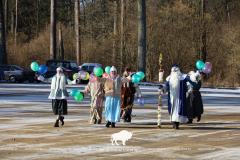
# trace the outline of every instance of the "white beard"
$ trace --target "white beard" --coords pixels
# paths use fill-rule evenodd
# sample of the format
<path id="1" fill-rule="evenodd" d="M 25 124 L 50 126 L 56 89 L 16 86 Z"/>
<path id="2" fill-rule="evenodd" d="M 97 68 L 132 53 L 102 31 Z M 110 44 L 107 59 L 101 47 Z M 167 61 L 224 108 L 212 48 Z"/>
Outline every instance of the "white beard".
<path id="1" fill-rule="evenodd" d="M 169 84 L 170 82 L 170 87 L 175 89 L 179 84 L 180 76 L 181 76 L 181 72 L 179 71 L 177 72 L 172 72 L 170 76 L 170 80 Z"/>
<path id="2" fill-rule="evenodd" d="M 172 72 L 170 76 L 170 80 L 169 85 L 170 83 L 170 88 L 172 95 L 175 95 L 176 93 L 177 88 L 180 82 L 180 80 L 181 72 L 179 71 L 177 72 Z"/>

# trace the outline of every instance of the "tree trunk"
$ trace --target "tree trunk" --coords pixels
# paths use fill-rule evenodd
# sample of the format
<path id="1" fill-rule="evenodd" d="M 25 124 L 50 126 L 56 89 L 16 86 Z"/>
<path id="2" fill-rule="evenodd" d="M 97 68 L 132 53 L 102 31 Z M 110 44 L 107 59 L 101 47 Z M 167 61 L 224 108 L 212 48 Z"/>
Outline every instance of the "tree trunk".
<path id="1" fill-rule="evenodd" d="M 204 63 L 206 60 L 206 54 L 207 56 L 206 47 L 206 27 L 205 16 L 204 18 L 205 14 L 205 0 L 200 1 L 202 2 L 202 29 L 203 27 L 202 34 L 202 44 L 201 51 L 200 60 L 201 58 Z"/>
<path id="2" fill-rule="evenodd" d="M 59 54 L 58 59 L 60 59 L 64 60 L 64 49 L 63 44 L 62 31 L 60 27 L 59 32 Z M 61 55 L 61 56 L 60 57 L 60 55 Z"/>
<path id="3" fill-rule="evenodd" d="M 124 47 L 124 30 L 126 19 L 125 21 L 126 16 L 125 18 L 126 12 L 125 14 L 126 10 L 126 0 L 121 0 L 121 33 L 120 48 L 120 54 L 121 58 L 120 73 L 124 72 L 123 71 L 123 68 L 125 64 L 125 57 L 124 50 L 125 52 Z"/>
<path id="4" fill-rule="evenodd" d="M 80 49 L 81 51 L 80 42 L 80 35 L 79 20 L 79 12 L 80 14 L 79 10 L 80 10 L 79 4 L 79 0 L 75 0 L 75 27 L 76 43 L 76 53 L 77 61 L 77 65 L 80 65 L 81 61 L 81 53 Z"/>
<path id="5" fill-rule="evenodd" d="M 11 14 L 11 33 L 14 34 L 14 26 L 15 28 L 14 23 L 14 13 L 12 9 Z"/>
<path id="6" fill-rule="evenodd" d="M 229 0 L 225 0 L 225 4 L 226 16 L 226 22 L 230 24 L 230 13 L 229 4 Z"/>
<path id="7" fill-rule="evenodd" d="M 86 31 L 86 21 L 85 23 L 86 19 L 85 7 L 84 0 L 82 0 L 83 10 L 83 15 L 84 13 L 83 17 L 84 29 L 84 34 Z"/>
<path id="8" fill-rule="evenodd" d="M 117 27 L 117 1 L 115 0 L 114 3 L 114 26 L 113 35 L 114 33 L 113 40 L 113 51 L 112 64 L 115 65 L 116 57 L 116 41 Z"/>
<path id="9" fill-rule="evenodd" d="M 51 14 L 50 34 L 50 59 L 56 59 L 56 0 L 51 0 L 51 12 L 50 16 Z"/>
<path id="10" fill-rule="evenodd" d="M 7 64 L 7 60 L 6 45 L 5 29 L 4 18 L 2 0 L 0 0 L 0 65 L 5 64 Z"/>
<path id="11" fill-rule="evenodd" d="M 8 32 L 8 0 L 5 0 L 5 36 L 7 36 Z"/>
<path id="12" fill-rule="evenodd" d="M 146 69 L 146 13 L 145 4 L 145 0 L 138 0 L 138 67 L 138 71 L 141 71 L 145 73 Z"/>
<path id="13" fill-rule="evenodd" d="M 36 37 L 38 37 L 38 33 L 39 23 L 39 10 L 40 0 L 37 0 L 37 18 L 36 22 L 37 20 L 36 33 Z"/>
<path id="14" fill-rule="evenodd" d="M 18 25 L 18 0 L 16 0 L 16 17 L 15 30 L 15 47 L 17 44 L 17 39 Z M 15 49 L 16 51 L 16 48 Z"/>

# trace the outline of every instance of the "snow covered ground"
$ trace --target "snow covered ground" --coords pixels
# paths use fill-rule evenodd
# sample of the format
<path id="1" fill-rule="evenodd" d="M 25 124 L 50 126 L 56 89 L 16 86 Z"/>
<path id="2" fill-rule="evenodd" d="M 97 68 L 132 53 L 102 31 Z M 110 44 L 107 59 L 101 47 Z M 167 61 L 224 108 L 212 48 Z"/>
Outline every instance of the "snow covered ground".
<path id="1" fill-rule="evenodd" d="M 163 95 L 162 129 L 156 129 L 158 96 L 158 86 L 142 85 L 140 87 L 146 102 L 146 106 L 139 106 L 135 98 L 133 113 L 132 123 L 117 123 L 116 128 L 106 128 L 104 119 L 102 124 L 96 125 L 88 123 L 90 107 L 89 102 L 89 96 L 80 102 L 75 101 L 72 97 L 68 100 L 68 110 L 69 114 L 65 117 L 65 126 L 57 128 L 52 127 L 57 116 L 53 115 L 51 109 L 51 100 L 47 99 L 50 89 L 50 84 L 33 83 L 13 84 L 0 82 L 0 159 L 60 159 L 67 158 L 78 159 L 80 155 L 83 159 L 114 158 L 122 159 L 131 157 L 131 159 L 161 158 L 174 159 L 239 159 L 240 155 L 239 129 L 240 129 L 240 104 L 240 89 L 220 89 L 202 88 L 201 90 L 204 107 L 204 113 L 200 123 L 186 124 L 181 124 L 179 130 L 174 130 L 169 120 L 169 116 L 167 110 L 167 96 Z M 111 135 L 122 130 L 132 131 L 133 137 L 127 141 L 125 146 L 119 141 L 120 146 L 112 146 L 110 141 Z M 73 89 L 83 90 L 86 85 L 67 85 L 68 93 Z M 103 112 L 103 119 L 105 116 L 105 112 Z"/>

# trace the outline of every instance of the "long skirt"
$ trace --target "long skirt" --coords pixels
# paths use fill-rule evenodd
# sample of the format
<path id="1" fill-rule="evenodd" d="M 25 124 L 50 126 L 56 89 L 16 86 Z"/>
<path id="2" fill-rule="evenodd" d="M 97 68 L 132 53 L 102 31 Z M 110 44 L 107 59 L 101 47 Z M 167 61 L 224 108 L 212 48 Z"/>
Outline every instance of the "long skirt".
<path id="1" fill-rule="evenodd" d="M 131 93 L 128 87 L 123 87 L 122 91 L 121 92 L 121 118 L 124 118 L 122 117 L 129 115 L 127 114 L 131 115 L 132 111 L 133 104 L 134 98 L 134 94 L 131 94 Z"/>
<path id="2" fill-rule="evenodd" d="M 63 99 L 62 100 L 54 99 L 52 101 L 52 110 L 55 115 L 67 115 L 68 111 L 67 113 L 67 100 Z"/>
<path id="3" fill-rule="evenodd" d="M 119 97 L 106 97 L 105 108 L 105 114 L 106 122 L 114 122 L 112 123 L 120 122 L 120 118 L 121 106 L 121 98 Z"/>
<path id="4" fill-rule="evenodd" d="M 195 91 L 195 90 L 191 92 L 190 92 L 189 96 L 187 98 L 187 118 L 192 119 L 196 118 L 197 117 L 201 117 L 201 114 L 202 116 L 204 110 L 203 107 L 202 99 L 201 94 L 199 91 Z"/>
<path id="5" fill-rule="evenodd" d="M 100 120 L 102 120 L 102 107 L 98 107 L 100 108 L 91 108 L 90 115 L 90 121 L 88 122 L 93 123 L 94 123 L 95 119 Z"/>

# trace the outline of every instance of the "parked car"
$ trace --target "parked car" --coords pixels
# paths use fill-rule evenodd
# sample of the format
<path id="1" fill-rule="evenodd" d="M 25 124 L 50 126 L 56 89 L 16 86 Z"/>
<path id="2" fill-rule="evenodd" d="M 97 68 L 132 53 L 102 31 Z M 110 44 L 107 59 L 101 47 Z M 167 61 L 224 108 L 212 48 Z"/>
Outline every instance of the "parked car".
<path id="1" fill-rule="evenodd" d="M 102 65 L 98 63 L 85 63 L 80 66 L 79 67 L 80 70 L 87 72 L 90 74 L 93 72 L 93 68 L 96 66 L 99 66 L 103 69 Z M 80 83 L 84 83 L 84 84 L 89 82 L 89 80 L 80 80 Z"/>
<path id="2" fill-rule="evenodd" d="M 102 65 L 98 63 L 85 63 L 80 66 L 79 67 L 80 70 L 87 72 L 90 74 L 93 72 L 93 68 L 96 66 L 99 66 L 103 69 Z"/>
<path id="3" fill-rule="evenodd" d="M 2 69 L 0 69 L 0 80 L 4 80 L 5 79 L 4 70 Z"/>
<path id="4" fill-rule="evenodd" d="M 49 78 L 55 75 L 56 73 L 56 68 L 60 66 L 63 68 L 63 71 L 66 76 L 71 80 L 73 80 L 73 74 L 78 73 L 80 70 L 77 65 L 76 62 L 67 60 L 50 59 L 48 61 L 47 59 L 46 65 L 48 68 L 48 69 L 45 75 L 46 78 Z"/>
<path id="5" fill-rule="evenodd" d="M 26 70 L 16 65 L 2 65 L 1 64 L 0 69 L 3 69 L 4 71 L 5 78 L 3 79 L 8 80 L 10 80 L 10 82 L 15 83 L 17 81 L 21 83 L 24 81 L 29 80 L 33 79 L 32 78 L 32 76 L 30 76 L 30 71 L 28 70 Z"/>

